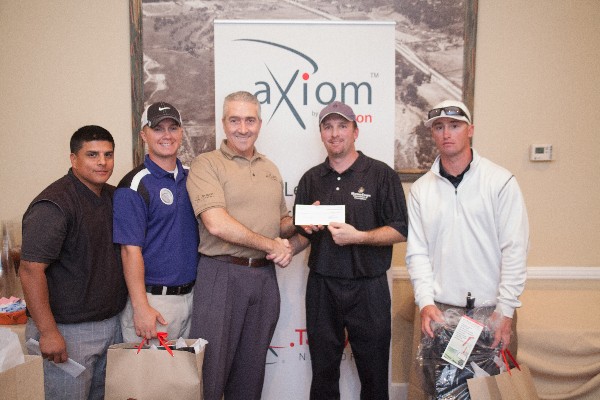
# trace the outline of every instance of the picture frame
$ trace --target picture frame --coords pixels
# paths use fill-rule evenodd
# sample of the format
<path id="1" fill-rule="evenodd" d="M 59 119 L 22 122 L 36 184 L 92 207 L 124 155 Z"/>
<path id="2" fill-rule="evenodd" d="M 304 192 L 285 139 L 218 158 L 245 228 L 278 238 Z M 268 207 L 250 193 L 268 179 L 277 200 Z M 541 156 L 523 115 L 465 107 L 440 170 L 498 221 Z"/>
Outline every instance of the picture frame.
<path id="1" fill-rule="evenodd" d="M 463 101 L 474 115 L 474 94 L 478 0 L 456 0 L 445 2 L 389 0 L 352 0 L 342 3 L 318 0 L 280 2 L 273 0 L 258 0 L 254 2 L 242 2 L 231 0 L 199 2 L 148 0 L 129 0 L 132 121 L 132 148 L 134 165 L 142 164 L 145 152 L 143 142 L 139 137 L 141 116 L 145 103 L 159 100 L 154 97 L 159 85 L 148 72 L 154 61 L 163 69 L 157 76 L 170 75 L 164 71 L 169 67 L 165 54 L 169 53 L 169 58 L 182 57 L 173 66 L 184 63 L 187 70 L 203 76 L 201 89 L 187 82 L 174 82 L 171 92 L 181 93 L 187 90 L 195 96 L 176 96 L 171 93 L 159 99 L 168 101 L 170 95 L 186 121 L 186 135 L 179 158 L 188 164 L 198 153 L 214 150 L 214 69 L 211 70 L 212 46 L 212 20 L 217 19 L 267 19 L 271 18 L 302 19 L 312 18 L 349 19 L 365 18 L 372 19 L 393 18 L 396 22 L 397 39 L 396 50 L 396 120 L 394 168 L 405 183 L 415 181 L 429 169 L 437 153 L 429 131 L 423 124 L 427 111 L 439 101 L 449 98 Z M 144 50 L 144 6 L 152 9 L 146 20 L 153 23 L 148 28 Z M 144 85 L 152 90 L 151 94 L 144 92 Z M 194 60 L 202 64 L 197 69 L 194 65 Z M 203 96 L 202 102 L 193 97 Z"/>

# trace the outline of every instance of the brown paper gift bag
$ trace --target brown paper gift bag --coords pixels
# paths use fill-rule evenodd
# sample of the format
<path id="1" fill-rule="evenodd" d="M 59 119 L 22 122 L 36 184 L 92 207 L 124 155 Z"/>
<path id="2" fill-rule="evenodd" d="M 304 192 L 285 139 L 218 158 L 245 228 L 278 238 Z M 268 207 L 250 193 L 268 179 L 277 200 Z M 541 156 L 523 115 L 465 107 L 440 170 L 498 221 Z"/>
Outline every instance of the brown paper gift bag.
<path id="1" fill-rule="evenodd" d="M 529 368 L 523 365 L 519 365 L 513 357 L 511 353 L 507 350 L 502 353 L 505 364 L 508 370 L 498 375 L 486 377 L 474 378 L 467 380 L 471 400 L 539 400 Z M 510 369 L 506 357 L 505 353 L 507 353 L 514 363 L 515 368 Z"/>
<path id="2" fill-rule="evenodd" d="M 203 399 L 202 368 L 205 346 L 202 346 L 200 352 L 196 354 L 191 347 L 197 340 L 187 339 L 186 343 L 189 347 L 178 350 L 171 346 L 157 349 L 141 348 L 141 344 L 126 343 L 110 346 L 108 351 L 106 376 L 105 399 L 110 400 L 120 400 L 135 399 L 139 400 L 152 399 L 163 399 L 194 400 Z"/>
<path id="3" fill-rule="evenodd" d="M 43 365 L 41 356 L 33 355 L 24 355 L 25 362 L 0 373 L 0 400 L 43 400 L 45 396 L 44 383 Z"/>

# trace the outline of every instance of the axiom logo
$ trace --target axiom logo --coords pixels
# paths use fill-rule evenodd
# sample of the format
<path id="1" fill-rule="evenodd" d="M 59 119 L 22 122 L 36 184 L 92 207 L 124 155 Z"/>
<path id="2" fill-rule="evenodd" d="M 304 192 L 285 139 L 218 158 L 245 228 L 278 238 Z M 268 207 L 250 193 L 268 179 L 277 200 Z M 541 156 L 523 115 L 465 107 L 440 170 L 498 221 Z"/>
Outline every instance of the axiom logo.
<path id="1" fill-rule="evenodd" d="M 234 40 L 257 43 L 263 45 L 275 47 L 290 53 L 307 62 L 311 72 L 304 71 L 300 76 L 300 68 L 292 69 L 289 76 L 276 76 L 265 61 L 265 66 L 269 75 L 268 79 L 254 82 L 256 89 L 254 93 L 262 104 L 276 104 L 268 120 L 270 121 L 281 107 L 287 107 L 303 130 L 307 128 L 298 110 L 302 106 L 307 106 L 319 104 L 320 106 L 328 104 L 335 100 L 341 101 L 350 105 L 371 104 L 372 100 L 372 87 L 369 82 L 339 81 L 341 82 L 319 81 L 315 76 L 320 68 L 315 60 L 303 52 L 278 43 L 256 39 L 243 38 Z"/>
<path id="2" fill-rule="evenodd" d="M 266 361 L 266 365 L 270 365 L 275 364 L 278 362 L 279 356 L 277 349 L 282 349 L 286 347 L 284 346 L 269 346 L 268 353 Z"/>

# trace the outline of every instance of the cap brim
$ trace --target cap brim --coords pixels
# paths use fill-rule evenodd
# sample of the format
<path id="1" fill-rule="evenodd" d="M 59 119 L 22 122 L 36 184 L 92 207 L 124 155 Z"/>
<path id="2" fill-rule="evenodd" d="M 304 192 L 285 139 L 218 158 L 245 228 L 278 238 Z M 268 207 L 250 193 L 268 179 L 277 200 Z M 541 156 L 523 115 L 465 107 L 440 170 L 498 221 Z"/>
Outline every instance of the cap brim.
<path id="1" fill-rule="evenodd" d="M 174 116 L 164 115 L 165 116 L 160 116 L 151 121 L 146 122 L 148 123 L 152 122 L 152 126 L 156 126 L 157 125 L 162 121 L 167 119 L 171 119 L 178 123 L 178 125 L 182 125 L 181 121 L 175 117 Z"/>
<path id="2" fill-rule="evenodd" d="M 458 115 L 456 116 L 441 115 L 432 118 L 426 121 L 424 124 L 426 127 L 430 128 L 436 120 L 443 118 L 448 118 L 454 120 L 466 122 L 467 124 L 471 124 L 467 117 Z"/>
<path id="3" fill-rule="evenodd" d="M 354 120 L 339 112 L 333 111 L 332 111 L 322 116 L 319 121 L 319 125 L 327 116 L 334 114 L 340 115 L 341 116 L 345 119 L 351 122 Z"/>

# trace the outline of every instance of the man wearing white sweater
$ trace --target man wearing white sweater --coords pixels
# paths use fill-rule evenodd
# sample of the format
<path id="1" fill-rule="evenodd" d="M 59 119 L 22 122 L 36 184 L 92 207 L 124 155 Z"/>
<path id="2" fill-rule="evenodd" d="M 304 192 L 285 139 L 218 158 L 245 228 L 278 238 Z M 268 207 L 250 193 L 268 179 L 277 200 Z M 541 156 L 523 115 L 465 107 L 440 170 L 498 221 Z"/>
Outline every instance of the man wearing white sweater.
<path id="1" fill-rule="evenodd" d="M 422 333 L 433 337 L 432 322 L 444 322 L 442 311 L 449 307 L 465 307 L 468 293 L 474 298 L 474 307 L 491 306 L 490 317 L 494 331 L 493 347 L 501 345 L 504 350 L 510 345 L 514 312 L 521 304 L 518 299 L 525 286 L 529 228 L 525 204 L 515 177 L 507 170 L 480 156 L 471 146 L 474 129 L 468 108 L 459 101 L 444 101 L 430 111 L 425 125 L 431 128 L 432 136 L 439 153 L 430 170 L 413 184 L 408 199 L 409 228 L 406 263 L 414 289 L 416 303 L 420 310 Z"/>

